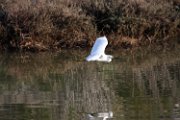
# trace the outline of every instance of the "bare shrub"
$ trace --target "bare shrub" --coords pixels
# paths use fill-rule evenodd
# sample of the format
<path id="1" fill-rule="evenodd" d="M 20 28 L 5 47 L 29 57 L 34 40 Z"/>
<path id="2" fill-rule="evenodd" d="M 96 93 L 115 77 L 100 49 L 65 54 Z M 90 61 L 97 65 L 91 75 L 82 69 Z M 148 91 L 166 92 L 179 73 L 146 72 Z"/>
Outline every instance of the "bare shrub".
<path id="1" fill-rule="evenodd" d="M 102 34 L 110 37 L 109 42 L 111 47 L 116 47 L 131 48 L 134 46 L 142 46 L 152 44 L 158 44 L 160 45 L 172 43 L 177 40 L 178 42 L 180 27 L 180 2 L 176 0 L 112 0 L 51 0 L 0 0 L 0 45 L 2 49 L 19 49 L 42 50 L 77 47 L 88 47 L 92 45 L 96 37 Z"/>
<path id="2" fill-rule="evenodd" d="M 85 13 L 92 18 L 93 21 L 92 21 L 97 28 L 98 31 L 103 33 L 105 34 L 109 34 L 115 31 L 117 31 L 118 27 L 119 20 L 118 20 L 120 16 L 121 18 L 122 13 L 119 9 L 120 5 L 121 7 L 121 2 L 118 0 L 110 1 L 112 0 L 96 0 L 94 1 L 90 0 L 86 0 L 88 1 L 83 1 L 81 5 L 82 8 Z"/>

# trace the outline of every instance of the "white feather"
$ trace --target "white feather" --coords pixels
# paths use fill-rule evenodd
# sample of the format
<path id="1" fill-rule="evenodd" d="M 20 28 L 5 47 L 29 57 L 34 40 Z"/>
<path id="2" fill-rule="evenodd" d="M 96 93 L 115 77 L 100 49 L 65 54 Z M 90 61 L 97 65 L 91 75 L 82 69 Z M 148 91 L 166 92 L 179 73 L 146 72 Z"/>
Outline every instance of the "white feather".
<path id="1" fill-rule="evenodd" d="M 105 49 L 108 44 L 108 41 L 106 37 L 104 36 L 102 37 L 97 38 L 93 46 L 90 54 L 86 59 L 88 61 L 98 61 L 111 62 L 111 61 L 113 57 L 114 56 L 108 55 L 105 54 Z"/>
<path id="2" fill-rule="evenodd" d="M 99 120 L 99 118 L 103 118 L 103 120 L 106 120 L 110 118 L 113 118 L 113 112 L 111 111 L 107 112 L 105 112 L 95 113 L 87 114 L 87 116 L 88 120 Z"/>

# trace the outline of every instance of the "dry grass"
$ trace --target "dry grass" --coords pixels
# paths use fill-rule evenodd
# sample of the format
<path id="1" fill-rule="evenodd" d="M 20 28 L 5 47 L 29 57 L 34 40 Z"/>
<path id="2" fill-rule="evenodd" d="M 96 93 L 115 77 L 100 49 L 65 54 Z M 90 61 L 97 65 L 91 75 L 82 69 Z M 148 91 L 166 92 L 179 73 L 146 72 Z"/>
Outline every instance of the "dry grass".
<path id="1" fill-rule="evenodd" d="M 1 0 L 0 5 L 0 49 L 9 50 L 46 50 L 63 48 L 90 47 L 97 36 L 104 34 L 108 36 L 110 42 L 110 46 L 114 48 L 131 48 L 137 46 L 142 46 L 151 44 L 156 45 L 173 44 L 177 41 L 179 42 L 180 34 L 180 2 L 177 0 L 150 0 L 152 1 L 144 0 L 112 0 L 114 1 L 106 0 L 73 0 L 75 1 L 67 0 Z"/>

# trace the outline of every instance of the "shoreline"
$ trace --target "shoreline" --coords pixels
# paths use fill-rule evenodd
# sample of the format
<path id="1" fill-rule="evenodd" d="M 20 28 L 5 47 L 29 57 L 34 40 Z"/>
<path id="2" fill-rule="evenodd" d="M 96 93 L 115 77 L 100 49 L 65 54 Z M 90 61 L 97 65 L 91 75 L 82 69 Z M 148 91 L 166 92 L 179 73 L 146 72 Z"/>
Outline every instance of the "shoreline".
<path id="1" fill-rule="evenodd" d="M 101 1 L 96 0 L 94 2 L 90 0 L 85 1 L 81 0 L 70 1 L 60 0 L 52 0 L 49 2 L 42 0 L 33 1 L 25 0 L 14 0 L 14 2 L 5 0 L 0 2 L 0 51 L 47 51 L 54 50 L 78 48 L 87 49 L 92 47 L 96 38 L 103 35 L 107 36 L 109 42 L 108 47 L 114 49 L 133 49 L 137 47 L 141 47 L 154 46 L 154 49 L 158 49 L 159 46 L 166 49 L 170 49 L 175 45 L 180 43 L 180 2 L 177 0 L 167 1 L 169 0 L 154 0 L 150 1 L 142 0 L 132 0 L 122 1 L 116 0 L 109 2 L 105 0 Z"/>

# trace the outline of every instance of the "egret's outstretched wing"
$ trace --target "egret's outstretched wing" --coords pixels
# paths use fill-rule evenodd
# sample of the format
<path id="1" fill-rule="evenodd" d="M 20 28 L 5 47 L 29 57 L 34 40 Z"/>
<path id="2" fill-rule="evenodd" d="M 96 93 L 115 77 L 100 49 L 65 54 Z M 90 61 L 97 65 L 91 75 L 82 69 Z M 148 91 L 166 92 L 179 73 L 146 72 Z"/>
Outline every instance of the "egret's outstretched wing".
<path id="1" fill-rule="evenodd" d="M 105 49 L 108 43 L 108 41 L 106 37 L 104 36 L 105 37 L 101 37 L 97 38 L 93 46 L 90 54 L 86 59 L 88 61 L 106 61 L 107 57 L 105 54 Z"/>
<path id="2" fill-rule="evenodd" d="M 104 36 L 102 37 L 97 38 L 95 42 L 91 51 L 90 55 L 100 55 L 104 54 L 105 49 L 108 43 L 108 41 L 106 37 Z"/>

